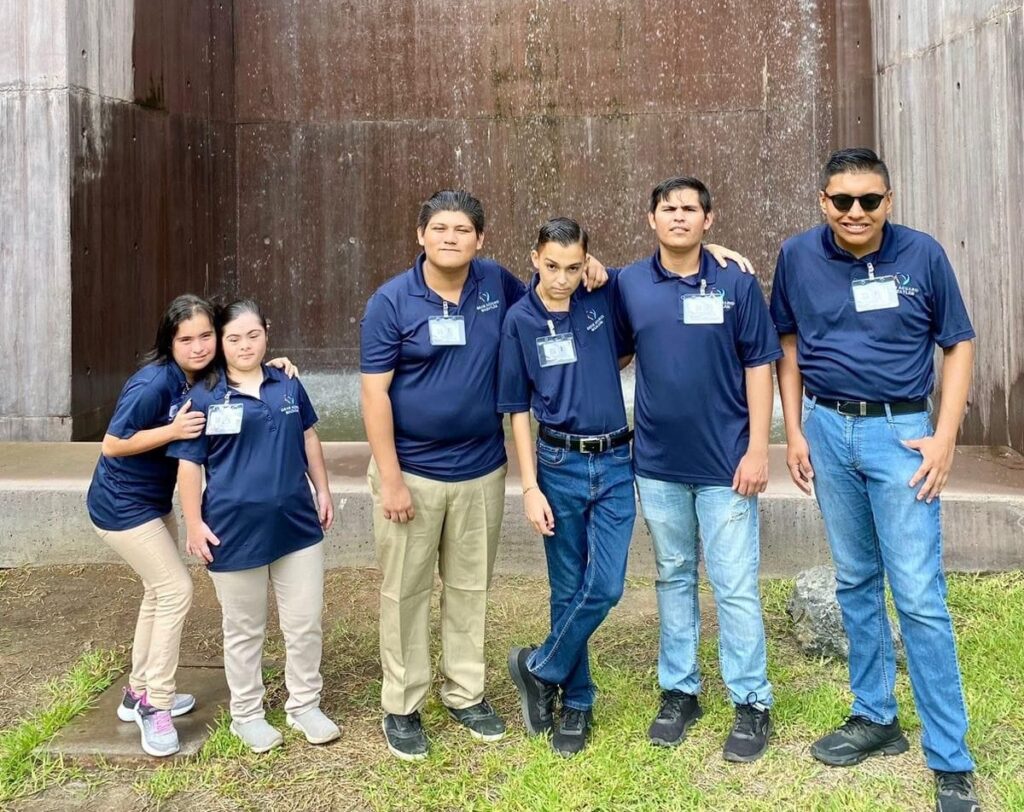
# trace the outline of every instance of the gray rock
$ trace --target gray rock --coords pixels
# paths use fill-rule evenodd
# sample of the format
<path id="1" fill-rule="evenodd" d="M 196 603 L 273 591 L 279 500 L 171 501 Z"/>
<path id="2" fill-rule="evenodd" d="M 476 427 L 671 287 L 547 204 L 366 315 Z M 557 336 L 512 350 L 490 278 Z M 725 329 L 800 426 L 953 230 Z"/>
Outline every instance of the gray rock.
<path id="1" fill-rule="evenodd" d="M 816 657 L 825 656 L 846 660 L 849 646 L 843 625 L 841 611 L 835 595 L 836 583 L 835 571 L 832 567 L 821 565 L 801 572 L 796 578 L 793 591 L 787 605 L 787 609 L 793 621 L 793 632 L 803 652 Z M 902 663 L 905 659 L 899 627 L 890 616 L 889 621 L 898 660 Z"/>

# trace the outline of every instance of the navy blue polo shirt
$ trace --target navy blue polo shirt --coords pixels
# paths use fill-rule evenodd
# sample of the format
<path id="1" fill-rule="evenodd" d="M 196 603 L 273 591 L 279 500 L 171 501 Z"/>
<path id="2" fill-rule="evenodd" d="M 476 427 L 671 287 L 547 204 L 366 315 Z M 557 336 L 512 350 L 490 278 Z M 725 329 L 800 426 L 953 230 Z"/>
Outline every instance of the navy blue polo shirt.
<path id="1" fill-rule="evenodd" d="M 780 334 L 797 334 L 798 363 L 807 392 L 822 398 L 876 402 L 914 401 L 928 397 L 934 386 L 933 345 L 946 348 L 975 336 L 952 267 L 942 247 L 930 236 L 903 226 L 885 223 L 880 250 L 859 259 L 838 246 L 828 225 L 821 225 L 784 241 L 776 265 L 771 301 L 771 315 Z M 896 276 L 899 307 L 858 313 L 854 306 L 851 281 L 868 278 L 868 265 L 872 264 L 875 276 Z"/>
<path id="2" fill-rule="evenodd" d="M 242 430 L 234 435 L 202 435 L 194 439 L 175 442 L 168 447 L 167 455 L 206 466 L 206 484 L 202 504 L 203 519 L 221 543 L 211 547 L 213 562 L 207 566 L 212 571 L 234 571 L 264 566 L 282 557 L 320 542 L 324 536 L 307 475 L 308 460 L 305 451 L 304 432 L 317 422 L 317 416 L 299 379 L 289 379 L 281 370 L 263 366 L 264 378 L 258 399 L 231 389 L 229 403 L 243 405 Z M 211 404 L 224 403 L 230 389 L 223 373 L 211 390 L 204 385 L 193 388 L 193 407 L 206 414 Z"/>
<path id="3" fill-rule="evenodd" d="M 747 450 L 749 438 L 749 413 L 746 395 L 745 369 L 767 364 L 782 356 L 779 341 L 756 277 L 744 273 L 732 262 L 722 269 L 708 252 L 702 249 L 699 273 L 683 278 L 664 269 L 657 253 L 623 269 L 618 279 L 618 313 L 623 322 L 623 333 L 631 339 L 636 356 L 634 469 L 639 476 L 698 485 L 731 486 L 735 470 Z M 682 319 L 682 296 L 699 293 L 701 280 L 706 280 L 706 291 L 719 291 L 723 297 L 724 324 L 685 324 Z"/>
<path id="4" fill-rule="evenodd" d="M 140 454 L 115 457 L 100 456 L 87 495 L 87 507 L 92 522 L 102 529 L 115 532 L 130 529 L 170 513 L 177 472 L 177 462 L 166 457 L 166 445 Z M 165 364 L 153 363 L 140 369 L 127 380 L 117 401 L 114 413 L 106 433 L 121 439 L 129 439 L 140 431 L 165 426 L 171 422 L 179 406 L 187 399 L 188 385 L 183 371 L 173 361 Z"/>
<path id="5" fill-rule="evenodd" d="M 526 295 L 510 308 L 504 322 L 499 365 L 498 408 L 501 413 L 518 413 L 530 410 L 541 424 L 565 433 L 593 435 L 613 432 L 627 425 L 618 367 L 619 348 L 614 311 L 616 273 L 610 272 L 609 284 L 589 293 L 582 285 L 571 295 L 569 312 L 549 312 L 535 290 L 540 278 L 535 275 Z M 572 333 L 577 355 L 577 363 L 540 367 L 537 339 L 549 335 L 549 319 L 558 333 Z"/>
<path id="6" fill-rule="evenodd" d="M 389 392 L 393 413 L 396 450 L 402 471 L 441 481 L 463 481 L 491 473 L 506 462 L 501 416 L 497 409 L 497 372 L 501 325 L 507 311 L 526 291 L 523 283 L 491 259 L 473 259 L 458 303 L 448 303 L 448 315 L 462 315 L 465 324 L 466 344 L 461 346 L 431 346 L 428 319 L 443 314 L 443 300 L 425 284 L 422 253 L 413 267 L 386 282 L 369 298 L 361 325 L 360 362 L 361 373 L 394 373 Z"/>

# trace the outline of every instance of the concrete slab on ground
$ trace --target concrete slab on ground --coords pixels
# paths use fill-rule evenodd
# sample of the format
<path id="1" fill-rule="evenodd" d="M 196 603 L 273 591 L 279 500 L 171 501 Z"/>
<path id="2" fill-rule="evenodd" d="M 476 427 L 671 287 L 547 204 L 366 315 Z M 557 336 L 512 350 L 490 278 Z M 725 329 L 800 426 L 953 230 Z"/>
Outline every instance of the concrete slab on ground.
<path id="1" fill-rule="evenodd" d="M 154 758 L 144 753 L 140 745 L 140 732 L 137 724 L 121 722 L 115 714 L 128 678 L 126 674 L 104 692 L 95 706 L 79 716 L 63 729 L 43 748 L 46 753 L 83 766 L 93 766 L 99 763 L 118 765 L 149 765 L 165 762 L 167 758 Z M 172 759 L 196 755 L 209 737 L 219 711 L 228 706 L 229 694 L 222 664 L 180 665 L 177 674 L 177 681 L 182 690 L 193 694 L 198 698 L 194 711 L 174 719 L 181 749 Z"/>
<path id="2" fill-rule="evenodd" d="M 0 567 L 116 562 L 120 559 L 94 534 L 83 502 L 100 447 L 93 443 L 0 443 Z M 958 447 L 954 467 L 942 501 L 946 566 L 954 571 L 997 571 L 1024 568 L 1024 456 L 1007 447 Z M 791 481 L 785 463 L 785 446 L 770 447 L 768 490 L 760 498 L 763 575 L 785 577 L 830 560 L 821 520 L 815 500 L 801 493 Z M 324 443 L 336 506 L 336 521 L 326 538 L 328 566 L 368 567 L 376 564 L 372 528 L 372 505 L 365 474 L 369 458 L 367 443 Z M 503 530 L 495 571 L 502 574 L 526 574 L 545 571 L 543 545 L 524 518 L 519 475 L 511 452 Z M 642 520 L 636 523 L 628 571 L 634 577 L 652 577 L 655 571 L 649 535 Z"/>

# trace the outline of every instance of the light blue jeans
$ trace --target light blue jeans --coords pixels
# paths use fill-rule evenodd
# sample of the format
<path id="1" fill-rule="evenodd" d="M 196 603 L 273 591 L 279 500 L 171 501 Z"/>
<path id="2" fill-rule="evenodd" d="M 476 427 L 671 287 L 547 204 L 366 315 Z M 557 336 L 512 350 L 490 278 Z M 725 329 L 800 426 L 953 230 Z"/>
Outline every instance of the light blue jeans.
<path id="1" fill-rule="evenodd" d="M 850 686 L 854 696 L 852 713 L 885 725 L 896 717 L 894 649 L 885 608 L 884 578 L 888 577 L 906 650 L 912 690 L 923 727 L 922 745 L 930 769 L 946 771 L 968 771 L 974 768 L 964 740 L 968 725 L 951 622 L 946 605 L 946 585 L 942 565 L 942 542 L 939 499 L 928 504 L 915 498 L 920 487 L 907 486 L 922 460 L 920 453 L 903 445 L 902 441 L 929 436 L 934 433 L 927 413 L 873 417 L 846 417 L 805 397 L 803 423 L 815 475 L 814 485 L 837 572 L 837 594 L 849 643 Z"/>
<path id="2" fill-rule="evenodd" d="M 702 540 L 706 569 L 714 592 L 719 622 L 719 657 L 722 676 L 734 705 L 757 703 L 766 707 L 772 706 L 772 690 L 766 674 L 766 647 L 759 588 L 759 529 L 757 497 L 743 497 L 728 487 L 692 485 L 636 476 L 642 511 L 653 541 L 658 573 L 656 585 L 660 620 L 659 687 L 697 695 L 701 687 L 697 656 L 700 620 L 698 593 L 698 537 Z"/>

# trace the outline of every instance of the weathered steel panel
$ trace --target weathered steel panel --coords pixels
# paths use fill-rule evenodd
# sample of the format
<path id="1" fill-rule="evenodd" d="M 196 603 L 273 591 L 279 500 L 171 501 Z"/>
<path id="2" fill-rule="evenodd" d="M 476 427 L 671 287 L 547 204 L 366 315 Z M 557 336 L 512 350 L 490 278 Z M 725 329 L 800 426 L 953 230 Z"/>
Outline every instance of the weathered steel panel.
<path id="1" fill-rule="evenodd" d="M 964 441 L 1011 445 L 1024 450 L 1024 234 L 1019 226 L 1019 191 L 1024 185 L 1024 12 L 1023 3 L 986 0 L 942 6 L 941 13 L 908 0 L 876 5 L 875 31 L 878 48 L 879 131 L 883 152 L 893 173 L 897 220 L 932 234 L 943 244 L 956 270 L 978 333 L 976 372 L 963 434 Z"/>
<path id="2" fill-rule="evenodd" d="M 323 0 L 298 4 L 236 0 L 236 105 L 238 120 L 238 288 L 262 298 L 275 321 L 274 343 L 312 367 L 345 366 L 356 362 L 359 318 L 368 293 L 414 257 L 417 204 L 437 188 L 464 185 L 483 199 L 489 220 L 485 251 L 522 275 L 538 223 L 555 213 L 576 216 L 591 229 L 595 254 L 618 265 L 654 249 L 644 214 L 650 187 L 665 176 L 686 171 L 703 177 L 713 189 L 717 223 L 712 236 L 751 255 L 766 283 L 782 238 L 817 221 L 816 172 L 834 142 L 836 0 L 716 3 L 606 0 L 573 3 L 512 1 L 459 4 L 444 0 L 351 3 Z"/>

